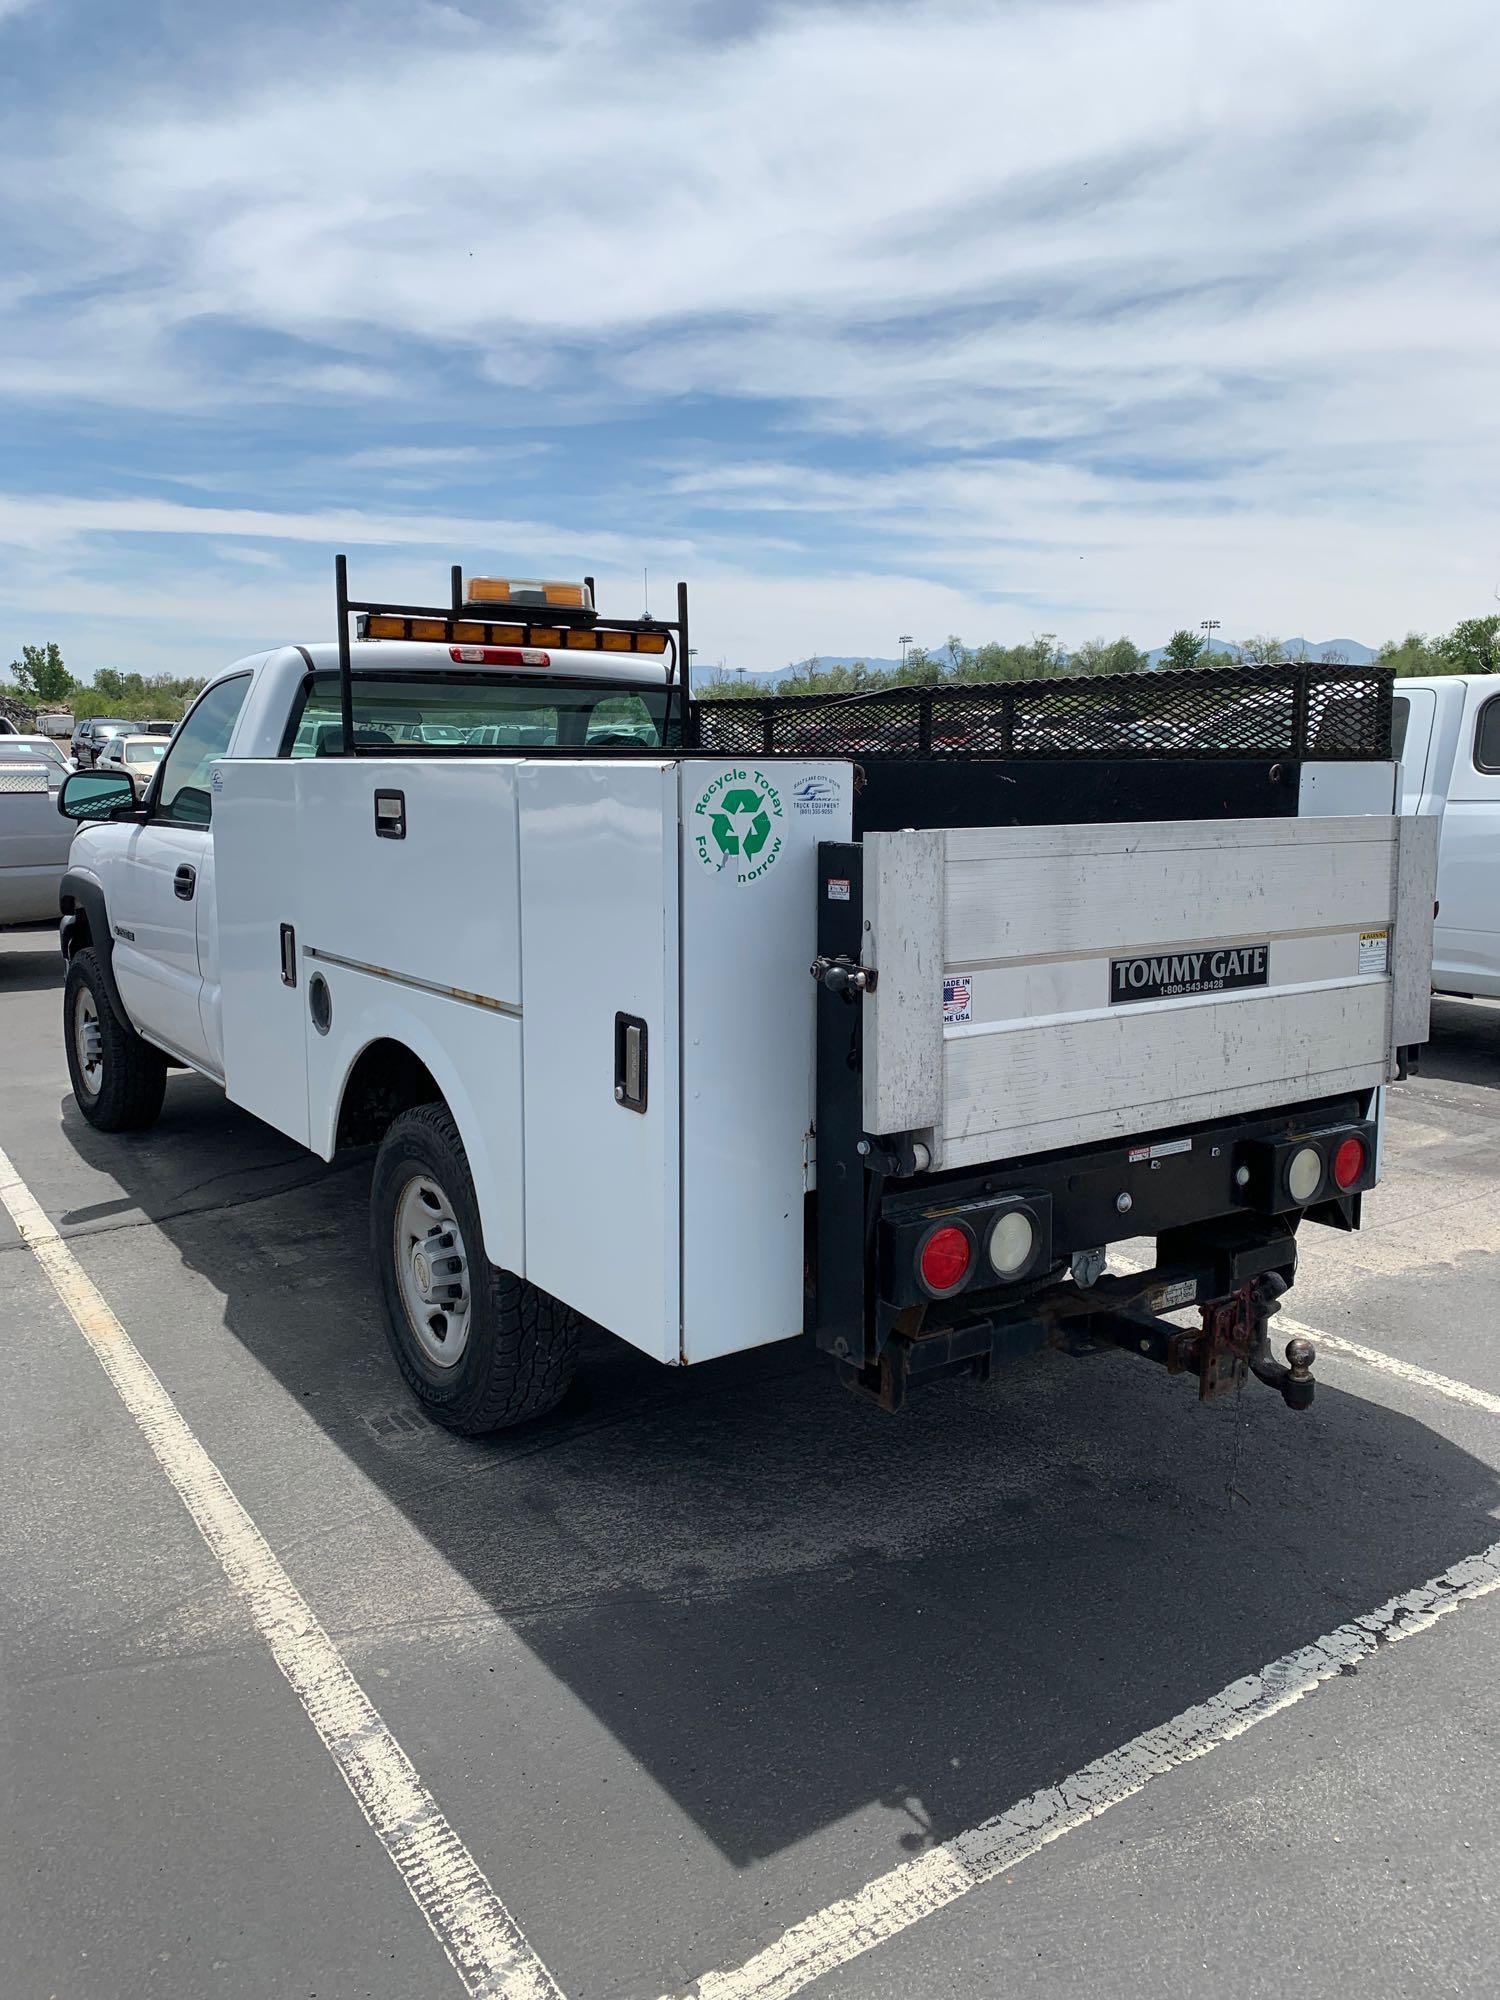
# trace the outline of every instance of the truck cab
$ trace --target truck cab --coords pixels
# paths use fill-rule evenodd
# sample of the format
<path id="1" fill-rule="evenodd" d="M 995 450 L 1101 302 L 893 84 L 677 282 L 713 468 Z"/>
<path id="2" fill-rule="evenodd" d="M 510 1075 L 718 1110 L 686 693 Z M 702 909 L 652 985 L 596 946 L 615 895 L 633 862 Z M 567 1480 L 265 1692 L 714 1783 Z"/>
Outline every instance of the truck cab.
<path id="1" fill-rule="evenodd" d="M 1440 825 L 1433 977 L 1434 991 L 1461 997 L 1500 997 L 1500 681 L 1492 676 L 1456 675 L 1398 679 L 1394 692 L 1393 740 L 1401 762 L 1401 812 L 1438 819 Z"/>
<path id="2" fill-rule="evenodd" d="M 251 655 L 225 669 L 203 689 L 173 739 L 138 805 L 117 792 L 131 780 L 119 772 L 113 793 L 102 790 L 108 767 L 99 769 L 96 797 L 111 801 L 109 818 L 85 824 L 74 844 L 63 910 L 75 925 L 90 891 L 106 915 L 113 976 L 125 1009 L 142 1034 L 171 1058 L 224 1082 L 221 984 L 213 827 L 215 767 L 221 760 L 331 758 L 342 752 L 338 645 L 332 642 Z M 659 656 L 616 657 L 529 648 L 469 648 L 490 657 L 455 662 L 450 648 L 423 642 L 366 639 L 352 644 L 350 662 L 360 690 L 354 741 L 365 749 L 460 752 L 470 747 L 572 745 L 585 750 L 618 741 L 660 741 L 666 706 L 666 671 Z"/>

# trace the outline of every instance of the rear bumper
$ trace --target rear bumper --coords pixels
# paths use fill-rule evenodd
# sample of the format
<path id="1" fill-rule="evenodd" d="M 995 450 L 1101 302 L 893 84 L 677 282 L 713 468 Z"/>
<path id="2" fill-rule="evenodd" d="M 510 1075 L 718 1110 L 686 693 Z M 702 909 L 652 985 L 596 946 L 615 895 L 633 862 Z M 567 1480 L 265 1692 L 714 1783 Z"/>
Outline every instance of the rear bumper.
<path id="1" fill-rule="evenodd" d="M 1051 1340 L 1065 1322 L 1111 1302 L 1111 1310 L 1157 1312 L 1213 1302 L 1269 1271 L 1289 1284 L 1295 1272 L 1294 1233 L 1304 1217 L 1348 1230 L 1359 1227 L 1361 1196 L 1375 1181 L 1377 1156 L 1371 1094 L 1365 1092 L 1135 1137 L 1114 1144 L 1061 1151 L 958 1174 L 899 1177 L 899 1162 L 872 1148 L 865 1177 L 863 1231 L 845 1242 L 846 1254 L 863 1276 L 827 1296 L 815 1287 L 808 1323 L 819 1345 L 855 1372 L 877 1365 L 890 1341 L 907 1343 L 910 1375 L 1028 1351 Z M 1297 1151 L 1311 1145 L 1330 1163 L 1337 1140 L 1359 1134 L 1366 1147 L 1366 1167 L 1346 1192 L 1335 1185 L 1330 1164 L 1311 1193 L 1295 1200 L 1287 1191 L 1286 1166 Z M 991 1218 L 1012 1204 L 1022 1207 L 1036 1228 L 1037 1251 L 1019 1278 L 1000 1284 L 986 1256 Z M 920 1250 L 934 1228 L 966 1231 L 975 1253 L 967 1277 L 958 1288 L 936 1297 L 923 1286 Z M 1154 1238 L 1158 1255 L 1148 1278 L 1079 1283 L 1103 1262 L 1087 1255 L 1132 1238 Z M 832 1245 L 819 1240 L 813 1269 L 826 1270 Z M 820 1200 L 816 1227 L 840 1226 L 839 1209 L 826 1216 Z"/>

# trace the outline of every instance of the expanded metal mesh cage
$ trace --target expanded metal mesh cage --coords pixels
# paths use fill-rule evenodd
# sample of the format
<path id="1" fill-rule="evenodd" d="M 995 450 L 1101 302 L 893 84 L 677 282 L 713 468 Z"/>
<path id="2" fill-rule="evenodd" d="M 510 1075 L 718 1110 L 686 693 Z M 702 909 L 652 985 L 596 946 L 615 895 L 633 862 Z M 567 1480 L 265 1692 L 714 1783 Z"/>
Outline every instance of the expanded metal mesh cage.
<path id="1" fill-rule="evenodd" d="M 804 754 L 856 758 L 1053 759 L 1262 759 L 1359 761 L 1391 758 L 1392 670 L 1299 664 L 1046 679 L 989 684 L 947 683 L 886 687 L 852 695 L 711 699 L 695 703 L 693 732 L 699 747 L 734 755 Z"/>

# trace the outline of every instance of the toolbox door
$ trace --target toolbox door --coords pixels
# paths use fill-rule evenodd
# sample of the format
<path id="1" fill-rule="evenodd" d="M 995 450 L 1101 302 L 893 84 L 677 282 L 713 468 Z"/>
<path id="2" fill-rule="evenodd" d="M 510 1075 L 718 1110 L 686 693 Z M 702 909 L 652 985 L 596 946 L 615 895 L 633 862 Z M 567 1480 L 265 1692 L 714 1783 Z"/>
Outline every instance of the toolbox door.
<path id="1" fill-rule="evenodd" d="M 302 851 L 294 765 L 284 761 L 225 760 L 214 766 L 212 893 L 217 910 L 217 953 L 225 1091 L 229 1099 L 306 1147 L 309 1143 L 304 967 L 297 948 L 306 864 Z"/>
<path id="2" fill-rule="evenodd" d="M 614 759 L 540 760 L 518 766 L 521 901 L 526 1274 L 530 1280 L 657 1359 L 676 1362 L 680 1348 L 679 1202 L 678 888 L 675 771 L 671 765 Z"/>

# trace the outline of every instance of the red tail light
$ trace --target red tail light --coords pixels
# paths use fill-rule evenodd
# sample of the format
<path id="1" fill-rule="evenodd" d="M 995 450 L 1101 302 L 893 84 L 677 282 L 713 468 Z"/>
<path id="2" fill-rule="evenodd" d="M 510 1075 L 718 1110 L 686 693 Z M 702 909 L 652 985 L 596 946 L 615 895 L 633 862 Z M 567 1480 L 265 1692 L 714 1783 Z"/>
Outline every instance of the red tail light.
<path id="1" fill-rule="evenodd" d="M 973 1241 L 967 1231 L 955 1225 L 943 1225 L 933 1230 L 922 1245 L 918 1260 L 921 1279 L 932 1293 L 942 1295 L 956 1290 L 967 1276 L 974 1253 Z"/>
<path id="2" fill-rule="evenodd" d="M 1367 1159 L 1367 1150 L 1364 1142 L 1360 1137 L 1351 1135 L 1343 1140 L 1335 1151 L 1332 1164 L 1333 1179 L 1340 1189 L 1346 1191 L 1354 1187 L 1364 1173 Z"/>

